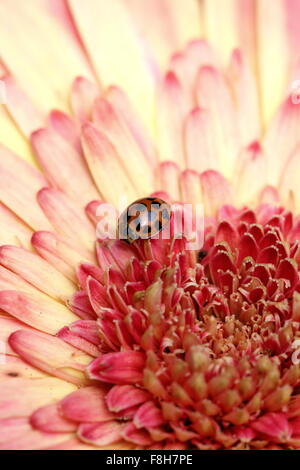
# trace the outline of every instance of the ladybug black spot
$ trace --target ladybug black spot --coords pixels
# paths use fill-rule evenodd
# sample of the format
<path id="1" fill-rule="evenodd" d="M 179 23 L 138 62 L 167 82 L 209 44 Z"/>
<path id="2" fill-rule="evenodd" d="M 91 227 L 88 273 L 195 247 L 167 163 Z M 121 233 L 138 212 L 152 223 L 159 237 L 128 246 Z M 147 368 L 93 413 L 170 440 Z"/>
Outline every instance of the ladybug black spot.
<path id="1" fill-rule="evenodd" d="M 149 225 L 145 226 L 143 229 L 143 233 L 146 235 L 150 235 L 151 233 L 151 226 Z"/>
<path id="2" fill-rule="evenodd" d="M 160 220 L 157 220 L 155 224 L 155 228 L 157 231 L 161 231 L 162 227 L 162 224 Z"/>
<path id="3" fill-rule="evenodd" d="M 197 259 L 199 263 L 200 262 L 206 257 L 207 253 L 207 251 L 205 250 L 200 250 L 198 253 Z"/>

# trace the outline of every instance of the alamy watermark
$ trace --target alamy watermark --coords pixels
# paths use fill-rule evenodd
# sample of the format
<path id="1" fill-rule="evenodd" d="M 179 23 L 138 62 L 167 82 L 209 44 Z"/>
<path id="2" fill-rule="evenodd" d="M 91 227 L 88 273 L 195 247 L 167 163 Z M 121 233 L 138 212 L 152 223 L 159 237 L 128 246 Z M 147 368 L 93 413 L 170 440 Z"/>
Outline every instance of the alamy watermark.
<path id="1" fill-rule="evenodd" d="M 120 201 L 118 210 L 112 205 L 107 203 L 103 203 L 98 206 L 96 213 L 97 220 L 96 233 L 96 237 L 102 239 L 117 239 L 134 241 L 138 239 L 160 239 L 167 240 L 173 238 L 186 238 L 186 250 L 201 250 L 204 240 L 204 206 L 201 204 L 152 204 L 150 209 L 142 203 L 135 203 L 131 205 L 124 204 L 125 198 L 123 197 Z M 124 207 L 128 207 L 125 210 L 125 218 L 124 215 Z M 153 224 L 161 224 L 161 227 L 155 225 Z"/>

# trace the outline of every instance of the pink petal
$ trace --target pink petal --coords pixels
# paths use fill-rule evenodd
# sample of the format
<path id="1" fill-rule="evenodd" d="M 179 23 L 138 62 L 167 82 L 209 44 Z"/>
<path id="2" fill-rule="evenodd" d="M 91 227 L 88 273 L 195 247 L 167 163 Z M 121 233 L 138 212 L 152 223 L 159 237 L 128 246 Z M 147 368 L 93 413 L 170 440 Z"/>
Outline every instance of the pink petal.
<path id="1" fill-rule="evenodd" d="M 134 386 L 128 385 L 116 385 L 109 391 L 106 397 L 107 405 L 110 410 L 116 413 L 127 409 L 136 405 L 138 405 L 144 402 L 150 398 L 150 396 L 148 392 Z"/>
<path id="2" fill-rule="evenodd" d="M 58 135 L 64 140 L 74 147 L 74 149 L 81 153 L 80 138 L 80 130 L 78 124 L 74 118 L 67 114 L 61 111 L 57 110 L 52 110 L 48 117 L 48 121 L 49 131 L 53 131 L 57 135 Z M 53 136 L 53 132 L 49 133 Z"/>
<path id="3" fill-rule="evenodd" d="M 193 170 L 185 170 L 181 175 L 180 179 L 180 183 L 182 195 L 182 199 L 185 203 L 190 204 L 200 204 L 202 200 L 202 191 L 200 181 L 200 177 L 199 173 Z"/>
<path id="4" fill-rule="evenodd" d="M 43 450 L 50 447 L 58 446 L 66 440 L 71 438 L 72 434 L 62 433 L 45 433 L 38 430 L 33 430 L 31 429 L 19 436 L 15 439 L 11 439 L 10 436 L 7 441 L 0 444 L 0 450 Z"/>
<path id="5" fill-rule="evenodd" d="M 0 380 L 5 380 L 9 379 L 13 380 L 18 377 L 19 378 L 29 378 L 27 379 L 41 378 L 47 375 L 41 371 L 30 366 L 20 358 L 9 354 L 11 352 L 7 346 L 6 354 L 0 354 L 0 361 L 1 365 L 0 370 Z M 0 319 L 0 326 L 3 327 L 3 323 Z"/>
<path id="6" fill-rule="evenodd" d="M 93 264 L 81 263 L 80 263 L 76 270 L 77 277 L 79 282 L 82 289 L 86 289 L 89 281 L 91 279 L 97 280 L 100 283 L 104 282 L 103 281 L 103 274 L 102 269 L 101 269 Z"/>
<path id="7" fill-rule="evenodd" d="M 30 241 L 32 234 L 31 229 L 20 220 L 15 214 L 2 204 L 0 202 L 0 220 L 1 226 L 5 227 L 5 230 L 2 230 L 0 234 L 0 245 L 9 244 L 19 244 L 27 248 L 31 247 L 30 246 Z"/>
<path id="8" fill-rule="evenodd" d="M 64 194 L 52 188 L 44 188 L 37 194 L 38 201 L 43 210 L 55 228 L 57 232 L 63 236 L 73 246 L 80 245 L 82 250 L 84 249 L 93 251 L 94 246 L 95 232 L 93 226 L 83 212 Z M 76 232 L 74 229 L 76 226 Z"/>
<path id="9" fill-rule="evenodd" d="M 241 204 L 249 204 L 257 201 L 263 189 L 267 183 L 267 157 L 263 152 L 260 143 L 256 141 L 254 141 L 246 148 L 241 151 L 238 157 L 238 163 L 235 172 L 235 187 L 237 192 L 237 196 Z"/>
<path id="10" fill-rule="evenodd" d="M 96 345 L 98 345 L 100 341 L 98 333 L 98 330 L 96 322 L 91 320 L 87 320 L 83 321 L 77 321 L 73 323 L 69 326 L 70 330 L 71 331 L 79 336 Z"/>
<path id="11" fill-rule="evenodd" d="M 144 4 L 137 0 L 127 0 L 128 9 L 129 14 L 132 15 L 133 21 L 137 28 L 139 33 L 149 46 L 155 57 L 156 61 L 161 68 L 164 68 L 171 55 L 174 51 L 183 46 L 190 40 L 198 36 L 201 32 L 200 17 L 200 9 L 197 1 L 191 0 L 186 0 L 184 9 L 182 9 L 181 0 L 153 0 Z M 150 26 L 155 23 L 155 28 Z"/>
<path id="12" fill-rule="evenodd" d="M 93 262 L 93 255 L 86 252 L 83 247 L 76 245 L 73 247 L 61 239 L 57 234 L 44 231 L 38 231 L 33 234 L 32 240 L 32 244 L 41 257 L 45 259 L 69 279 L 75 281 L 76 279 L 74 267 L 85 260 L 88 262 Z"/>
<path id="13" fill-rule="evenodd" d="M 8 145 L 11 151 L 13 151 L 18 155 L 30 163 L 35 167 L 35 161 L 32 154 L 29 143 L 20 132 L 13 120 L 7 113 L 4 105 L 0 109 L 0 138 L 2 143 Z M 3 62 L 0 65 L 0 71 L 1 75 L 7 73 L 7 70 L 3 69 Z"/>
<path id="14" fill-rule="evenodd" d="M 218 208 L 225 204 L 230 204 L 232 199 L 232 190 L 228 182 L 221 174 L 217 172 L 212 170 L 208 170 L 201 174 L 200 177 L 201 180 L 203 197 L 206 213 L 212 215 L 216 212 Z"/>
<path id="15" fill-rule="evenodd" d="M 258 252 L 258 247 L 256 243 L 255 239 L 251 234 L 247 233 L 246 233 L 240 238 L 239 249 L 238 264 L 241 264 L 243 260 L 247 257 L 251 256 L 254 260 L 256 260 Z"/>
<path id="16" fill-rule="evenodd" d="M 120 120 L 128 127 L 131 133 L 151 166 L 155 165 L 157 158 L 157 152 L 154 147 L 154 143 L 151 138 L 147 130 L 143 125 L 142 121 L 133 108 L 127 96 L 122 89 L 115 86 L 110 86 L 106 93 L 107 100 L 111 103 L 118 115 Z"/>
<path id="17" fill-rule="evenodd" d="M 154 283 L 147 288 L 145 292 L 144 303 L 145 308 L 150 314 L 153 313 L 157 313 L 157 311 L 161 311 L 162 293 L 162 282 L 160 278 L 159 280 Z"/>
<path id="18" fill-rule="evenodd" d="M 44 124 L 44 117 L 38 108 L 36 108 L 30 100 L 11 76 L 5 76 L 0 79 L 5 83 L 7 96 L 7 107 L 13 118 L 15 120 L 22 131 L 27 138 L 29 137 L 30 133 Z"/>
<path id="19" fill-rule="evenodd" d="M 98 128 L 99 127 L 114 145 L 119 156 L 122 155 L 124 147 L 126 146 L 127 152 L 127 158 L 122 160 L 123 166 L 128 174 L 134 181 L 137 188 L 141 190 L 140 178 L 142 177 L 145 185 L 146 185 L 146 193 L 149 192 L 152 185 L 152 175 L 146 174 L 144 173 L 154 166 L 153 160 L 143 153 L 141 148 L 138 144 L 123 118 L 121 114 L 115 109 L 111 101 L 100 97 L 95 103 L 93 114 L 93 120 Z M 136 168 L 138 163 L 140 168 Z"/>
<path id="20" fill-rule="evenodd" d="M 146 429 L 159 426 L 165 423 L 165 420 L 162 414 L 161 409 L 157 407 L 153 401 L 148 401 L 141 405 L 136 413 L 135 413 L 133 422 L 137 428 L 145 427 Z"/>
<path id="21" fill-rule="evenodd" d="M 173 54 L 171 61 L 171 68 L 177 74 L 186 90 L 190 95 L 193 102 L 195 99 L 195 85 L 197 73 L 200 68 L 205 65 L 209 65 L 219 67 L 220 64 L 215 52 L 209 43 L 204 39 L 195 39 L 198 35 L 198 34 L 191 38 L 192 40 L 188 42 L 183 51 L 178 53 Z"/>
<path id="22" fill-rule="evenodd" d="M 25 331 L 23 329 L 12 334 L 9 340 L 10 347 L 30 364 L 46 372 L 51 375 L 67 380 L 78 385 L 85 384 L 87 381 L 83 371 L 86 365 L 91 361 L 91 357 L 65 343 L 59 338 L 36 332 Z"/>
<path id="23" fill-rule="evenodd" d="M 261 106 L 263 122 L 268 123 L 279 105 L 286 91 L 287 84 L 287 71 L 290 70 L 291 62 L 293 59 L 290 46 L 288 40 L 289 31 L 284 2 L 276 2 L 272 11 L 272 16 L 270 22 L 269 9 L 269 3 L 265 0 L 257 4 L 256 13 L 256 31 L 261 40 L 257 44 L 257 63 L 260 79 Z M 280 65 L 276 57 L 272 52 L 276 49 L 282 58 Z M 276 161 L 277 155 L 270 155 L 270 160 Z M 289 147 L 289 138 L 284 131 L 284 139 L 287 139 L 287 144 Z M 272 80 L 272 91 L 269 86 L 270 80 Z M 279 148 L 274 148 L 275 152 L 279 151 Z M 279 139 L 283 138 L 278 135 Z"/>
<path id="24" fill-rule="evenodd" d="M 106 290 L 99 282 L 94 279 L 90 278 L 88 281 L 87 290 L 90 302 L 96 314 L 100 317 L 103 309 L 110 306 L 108 302 L 108 300 Z"/>
<path id="25" fill-rule="evenodd" d="M 128 441 L 141 446 L 146 446 L 152 444 L 153 441 L 150 437 L 148 432 L 144 430 L 141 430 L 137 429 L 133 422 L 128 424 L 123 428 L 122 432 L 122 436 Z"/>
<path id="26" fill-rule="evenodd" d="M 277 186 L 279 181 L 281 181 L 281 187 L 285 200 L 289 189 L 294 190 L 295 186 L 295 181 L 294 171 L 297 169 L 298 153 L 299 136 L 297 131 L 300 121 L 300 107 L 292 103 L 291 96 L 288 96 L 273 117 L 267 130 L 264 141 L 264 145 L 268 159 L 269 184 Z M 297 198 L 297 190 L 296 195 Z"/>
<path id="27" fill-rule="evenodd" d="M 217 48 L 218 53 L 223 63 L 226 63 L 233 48 L 241 43 L 243 50 L 245 49 L 251 60 L 255 60 L 256 47 L 255 22 L 257 18 L 255 17 L 256 10 L 252 0 L 245 0 L 242 2 L 229 1 L 231 2 L 220 2 L 217 0 L 213 0 L 205 3 L 205 20 L 206 36 L 210 44 Z"/>
<path id="28" fill-rule="evenodd" d="M 70 84 L 76 75 L 80 74 L 90 77 L 91 71 L 83 51 L 79 45 L 78 39 L 70 27 L 66 27 L 66 23 L 61 21 L 61 14 L 54 13 L 52 9 L 45 8 L 45 2 L 25 2 L 19 5 L 17 1 L 13 0 L 9 3 L 0 5 L 0 18 L 9 18 L 9 21 L 3 23 L 1 30 L 1 42 L 5 50 L 2 59 L 13 75 L 22 86 L 25 92 L 39 108 L 42 112 L 47 113 L 50 108 L 67 109 L 67 100 Z M 67 57 L 57 53 L 57 49 L 53 42 L 53 33 L 63 50 L 68 50 Z M 11 30 L 18 31 L 18 41 L 11 41 Z M 63 66 L 64 74 L 59 73 Z M 15 14 L 17 8 L 19 14 Z M 35 47 L 39 43 L 39 48 Z"/>
<path id="29" fill-rule="evenodd" d="M 0 188 L 2 196 L 2 202 L 12 211 L 28 224 L 32 229 L 40 229 L 51 230 L 51 226 L 38 205 L 36 201 L 36 192 L 48 183 L 41 173 L 23 160 L 1 145 L 0 150 Z"/>
<path id="30" fill-rule="evenodd" d="M 205 66 L 200 69 L 197 80 L 197 101 L 199 106 L 206 109 L 210 112 L 212 132 L 217 148 L 219 168 L 227 178 L 232 174 L 236 160 L 238 150 L 240 146 L 239 131 L 237 127 L 236 114 L 228 86 L 222 74 L 215 68 L 209 66 Z"/>
<path id="31" fill-rule="evenodd" d="M 268 436 L 277 439 L 280 443 L 280 440 L 286 436 L 288 437 L 292 431 L 291 427 L 288 422 L 286 416 L 282 413 L 270 413 L 263 416 L 252 423 L 251 427 L 256 431 L 268 437 Z"/>
<path id="32" fill-rule="evenodd" d="M 184 125 L 184 130 L 185 148 L 187 155 L 187 167 L 194 169 L 200 172 L 210 169 L 218 170 L 219 166 L 219 159 L 218 150 L 215 139 L 211 112 L 206 109 L 196 107 L 186 117 Z"/>
<path id="33" fill-rule="evenodd" d="M 277 205 L 279 202 L 279 196 L 277 188 L 273 187 L 274 186 L 267 185 L 262 191 L 260 197 L 260 203 L 265 204 L 272 204 Z"/>
<path id="34" fill-rule="evenodd" d="M 12 435 L 14 440 L 23 434 L 31 430 L 31 428 L 27 418 L 7 418 L 0 420 L 0 443 L 7 442 L 8 438 L 10 440 Z"/>
<path id="35" fill-rule="evenodd" d="M 78 437 L 85 442 L 93 444 L 99 447 L 106 445 L 112 444 L 121 440 L 121 433 L 122 425 L 114 421 L 110 421 L 103 423 L 83 423 L 79 426 L 78 433 Z"/>
<path id="36" fill-rule="evenodd" d="M 85 211 L 87 215 L 94 225 L 96 226 L 97 224 L 101 219 L 101 207 L 102 205 L 102 208 L 105 203 L 101 201 L 97 200 L 89 202 L 85 208 Z M 100 214 L 99 216 L 99 212 L 100 210 Z"/>
<path id="37" fill-rule="evenodd" d="M 11 290 L 5 290 L 0 292 L 0 308 L 21 321 L 42 331 L 52 334 L 56 334 L 58 330 L 64 326 L 65 324 L 76 320 L 75 315 L 68 310 L 64 305 L 52 299 L 45 295 L 34 295 Z"/>
<path id="38" fill-rule="evenodd" d="M 101 90 L 95 84 L 83 77 L 77 77 L 74 81 L 72 85 L 71 96 L 71 104 L 73 113 L 75 114 L 79 121 L 84 122 L 90 119 L 93 105 L 95 100 L 99 95 Z"/>
<path id="39" fill-rule="evenodd" d="M 56 299 L 65 301 L 75 291 L 75 286 L 58 271 L 44 260 L 35 254 L 24 249 L 9 245 L 0 247 L 0 263 L 8 269 L 9 269 L 43 292 Z"/>
<path id="40" fill-rule="evenodd" d="M 48 433 L 42 432 L 32 429 L 27 418 L 9 418 L 0 420 L 0 450 L 24 450 L 43 449 L 54 445 L 59 446 L 60 443 L 70 438 L 70 434 L 62 433 L 64 434 Z"/>
<path id="41" fill-rule="evenodd" d="M 280 175 L 280 183 L 279 187 L 281 196 L 285 204 L 289 204 L 291 201 L 291 197 L 293 200 L 293 202 L 298 210 L 300 203 L 298 192 L 298 181 L 299 161 L 300 147 L 298 144 L 292 153 L 288 157 Z"/>
<path id="42" fill-rule="evenodd" d="M 8 379 L 1 383 L 0 396 L 0 419 L 12 417 L 24 417 L 29 415 L 34 412 L 37 408 L 53 403 L 74 391 L 75 387 L 74 385 L 52 377 L 47 377 L 45 378 L 26 379 L 20 378 L 15 378 L 14 380 Z"/>
<path id="43" fill-rule="evenodd" d="M 9 354 L 11 356 L 17 356 L 16 352 L 10 347 L 8 340 L 11 334 L 23 328 L 26 330 L 33 332 L 35 330 L 28 326 L 24 325 L 18 321 L 6 315 L 0 315 L 0 338 L 2 346 L 1 349 L 1 353 L 5 354 Z"/>
<path id="44" fill-rule="evenodd" d="M 152 116 L 153 94 L 153 78 L 149 60 L 145 52 L 144 44 L 139 40 L 131 19 L 123 2 L 108 3 L 102 0 L 88 0 L 84 5 L 72 0 L 69 3 L 74 20 L 99 79 L 105 86 L 116 82 L 126 91 L 136 107 L 141 111 L 149 124 Z M 125 59 L 120 49 L 120 43 L 127 52 Z M 99 28 L 98 18 L 101 18 L 101 28 Z M 111 44 L 108 51 L 107 44 Z M 125 75 L 123 67 L 127 70 Z M 118 37 L 117 44 L 114 40 Z"/>
<path id="45" fill-rule="evenodd" d="M 231 248 L 235 247 L 238 240 L 238 237 L 236 231 L 233 227 L 230 222 L 226 221 L 222 221 L 218 226 L 217 232 L 216 235 L 216 242 L 226 242 Z"/>
<path id="46" fill-rule="evenodd" d="M 185 159 L 182 135 L 182 130 L 183 120 L 188 109 L 188 104 L 182 86 L 174 72 L 168 72 L 162 82 L 158 100 L 158 108 L 157 112 L 158 120 L 158 136 L 159 154 L 161 161 L 173 159 L 179 165 L 180 169 L 185 167 Z"/>
<path id="47" fill-rule="evenodd" d="M 82 441 L 75 437 L 70 437 L 72 438 L 67 438 L 63 441 L 56 444 L 50 445 L 45 447 L 43 450 L 95 450 L 95 447 L 91 445 L 85 444 Z"/>
<path id="48" fill-rule="evenodd" d="M 261 127 L 259 111 L 258 92 L 254 74 L 252 69 L 250 68 L 249 57 L 242 53 L 240 49 L 235 49 L 232 54 L 230 62 L 229 75 L 234 91 L 235 101 L 237 105 L 237 118 L 240 130 L 241 142 L 244 147 L 251 142 L 258 139 L 261 134 Z M 248 93 L 244 93 L 246 89 Z"/>
<path id="49" fill-rule="evenodd" d="M 293 290 L 299 281 L 299 276 L 297 271 L 297 267 L 295 264 L 294 260 L 290 259 L 286 259 L 281 261 L 277 270 L 275 276 L 277 279 L 281 278 L 286 279 L 290 282 L 290 286 Z"/>
<path id="50" fill-rule="evenodd" d="M 69 196 L 77 200 L 82 207 L 88 202 L 99 197 L 98 193 L 95 189 L 85 161 L 83 157 L 70 141 L 64 139 L 55 132 L 50 129 L 41 129 L 32 134 L 31 142 L 38 159 L 44 170 L 50 182 L 58 189 L 64 192 Z"/>
<path id="51" fill-rule="evenodd" d="M 179 168 L 177 164 L 171 161 L 167 161 L 160 164 L 158 172 L 159 180 L 159 189 L 163 189 L 165 191 L 171 196 L 173 200 L 177 201 L 181 200 L 180 194 L 179 183 L 179 178 L 180 172 Z"/>
<path id="52" fill-rule="evenodd" d="M 127 352 L 108 353 L 103 355 L 91 363 L 87 368 L 88 376 L 93 379 L 115 384 L 133 384 L 140 383 L 143 378 L 143 370 L 145 363 L 145 357 L 142 352 L 134 351 L 125 351 Z"/>
<path id="53" fill-rule="evenodd" d="M 137 199 L 138 193 L 134 182 L 124 170 L 121 164 L 121 160 L 114 146 L 104 133 L 91 124 L 84 124 L 82 132 L 82 142 L 85 156 L 90 170 L 97 187 L 104 199 L 118 207 L 121 195 L 126 194 L 129 200 L 133 201 Z"/>
<path id="54" fill-rule="evenodd" d="M 30 424 L 35 428 L 45 432 L 69 432 L 76 431 L 77 425 L 66 419 L 60 415 L 57 403 L 44 406 L 38 409 L 31 415 L 30 420 Z"/>
<path id="55" fill-rule="evenodd" d="M 98 244 L 97 249 L 97 254 L 100 262 L 100 253 L 102 250 L 103 254 L 101 257 L 101 261 L 105 256 L 110 261 L 110 265 L 113 264 L 115 268 L 120 270 L 125 273 L 129 262 L 132 258 L 136 256 L 136 251 L 132 247 L 120 240 L 108 240 Z M 105 266 L 102 266 L 103 271 Z"/>
<path id="56" fill-rule="evenodd" d="M 67 418 L 72 420 L 81 422 L 83 421 L 95 423 L 96 422 L 108 421 L 113 418 L 113 414 L 108 411 L 105 400 L 106 392 L 105 390 L 99 387 L 91 387 L 84 387 L 69 395 L 61 402 L 59 406 L 62 414 Z"/>
<path id="57" fill-rule="evenodd" d="M 81 337 L 77 334 L 71 331 L 72 330 L 68 327 L 64 327 L 58 332 L 57 336 L 63 340 L 65 342 L 69 344 L 93 357 L 98 357 L 99 355 L 99 348 L 87 340 Z"/>

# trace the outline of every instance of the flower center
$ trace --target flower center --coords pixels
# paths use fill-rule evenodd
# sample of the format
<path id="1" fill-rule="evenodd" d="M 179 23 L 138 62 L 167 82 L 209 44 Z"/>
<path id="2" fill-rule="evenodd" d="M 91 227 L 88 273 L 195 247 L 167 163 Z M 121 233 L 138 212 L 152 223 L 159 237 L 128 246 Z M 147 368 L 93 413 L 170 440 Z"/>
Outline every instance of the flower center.
<path id="1" fill-rule="evenodd" d="M 234 445 L 259 447 L 264 445 L 265 431 L 261 432 L 257 423 L 263 417 L 286 411 L 292 419 L 300 414 L 297 410 L 297 388 L 300 382 L 300 374 L 295 339 L 300 338 L 299 287 L 298 264 L 299 260 L 298 223 L 294 222 L 290 212 L 262 205 L 256 212 L 249 210 L 238 211 L 228 207 L 222 208 L 223 221 L 207 220 L 204 247 L 199 253 L 189 252 L 183 239 L 138 241 L 131 247 L 121 241 L 102 241 L 99 246 L 100 271 L 88 278 L 86 291 L 97 320 L 99 340 L 99 357 L 88 366 L 87 372 L 90 378 L 111 384 L 107 397 L 107 405 L 124 423 L 123 435 L 126 439 L 139 445 L 149 446 L 154 442 L 179 441 L 189 448 L 221 448 Z M 285 443 L 291 438 L 283 433 L 280 439 Z M 107 249 L 112 255 L 107 261 Z"/>

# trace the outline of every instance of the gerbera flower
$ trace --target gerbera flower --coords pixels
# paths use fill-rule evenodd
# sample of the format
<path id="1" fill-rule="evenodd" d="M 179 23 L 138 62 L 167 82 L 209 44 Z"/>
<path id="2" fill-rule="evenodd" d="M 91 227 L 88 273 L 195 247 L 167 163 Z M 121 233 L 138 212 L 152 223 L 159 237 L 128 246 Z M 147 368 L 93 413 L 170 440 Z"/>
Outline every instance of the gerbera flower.
<path id="1" fill-rule="evenodd" d="M 300 449 L 300 372 L 298 353 L 300 333 L 299 237 L 299 108 L 298 63 L 300 2 L 296 0 L 114 0 L 26 0 L 9 0 L 0 2 L 1 78 L 6 90 L 6 106 L 0 106 L 0 181 L 1 195 L 0 218 L 0 347 L 0 449 L 86 449 L 105 448 L 196 449 Z M 107 240 L 99 228 L 105 204 L 119 205 L 152 195 L 177 204 L 203 204 L 205 212 L 204 244 L 200 251 L 191 251 L 172 225 L 172 239 L 141 240 L 130 245 L 121 240 Z"/>

